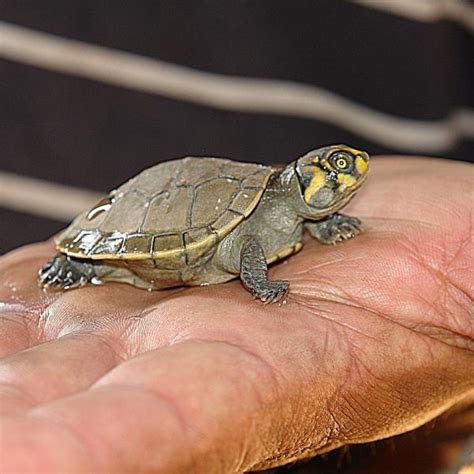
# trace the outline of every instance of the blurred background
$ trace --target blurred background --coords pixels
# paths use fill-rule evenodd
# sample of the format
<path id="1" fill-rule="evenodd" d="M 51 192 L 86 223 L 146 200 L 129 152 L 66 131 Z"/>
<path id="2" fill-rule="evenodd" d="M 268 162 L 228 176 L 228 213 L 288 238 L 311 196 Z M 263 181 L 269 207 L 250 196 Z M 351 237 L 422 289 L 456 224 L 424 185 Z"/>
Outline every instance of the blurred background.
<path id="1" fill-rule="evenodd" d="M 113 1 L 71 0 L 0 0 L 0 253 L 51 236 L 99 196 L 150 165 L 184 155 L 217 156 L 269 164 L 293 160 L 310 149 L 329 143 L 347 143 L 374 153 L 422 154 L 471 161 L 474 155 L 474 5 L 466 0 L 291 0 L 228 1 L 208 0 Z"/>
<path id="2" fill-rule="evenodd" d="M 226 0 L 95 1 L 89 0 L 0 0 L 0 254 L 26 243 L 48 238 L 104 193 L 150 165 L 185 155 L 217 156 L 268 164 L 289 162 L 313 148 L 332 143 L 347 143 L 375 154 L 426 155 L 473 162 L 474 153 L 474 5 L 469 0 Z M 391 443 L 351 449 L 351 454 L 337 452 L 308 464 L 285 468 L 281 472 L 421 473 L 452 472 L 447 466 L 455 464 L 460 450 L 442 451 L 447 442 L 434 431 L 400 439 L 394 455 Z M 472 432 L 472 424 L 452 432 L 456 442 Z"/>

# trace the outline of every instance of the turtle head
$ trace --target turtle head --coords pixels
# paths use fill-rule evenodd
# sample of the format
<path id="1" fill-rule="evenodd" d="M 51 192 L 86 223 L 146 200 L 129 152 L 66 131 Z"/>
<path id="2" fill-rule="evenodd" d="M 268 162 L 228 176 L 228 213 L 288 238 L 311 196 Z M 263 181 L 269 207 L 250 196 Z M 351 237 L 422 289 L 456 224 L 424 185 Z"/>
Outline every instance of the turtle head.
<path id="1" fill-rule="evenodd" d="M 367 176 L 369 160 L 369 154 L 344 145 L 332 145 L 311 151 L 297 160 L 295 165 L 295 169 L 298 179 L 302 196 L 306 205 L 313 209 L 319 214 L 325 212 L 330 213 L 335 212 L 346 204 L 365 180 Z"/>

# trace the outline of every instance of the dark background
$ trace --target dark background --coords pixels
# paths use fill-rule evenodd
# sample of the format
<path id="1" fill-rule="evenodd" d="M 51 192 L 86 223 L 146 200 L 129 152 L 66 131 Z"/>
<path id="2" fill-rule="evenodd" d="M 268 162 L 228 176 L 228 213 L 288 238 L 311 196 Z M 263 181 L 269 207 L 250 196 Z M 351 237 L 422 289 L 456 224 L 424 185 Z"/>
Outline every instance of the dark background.
<path id="1" fill-rule="evenodd" d="M 0 0 L 0 20 L 40 31 L 150 57 L 207 72 L 253 78 L 281 79 L 316 86 L 393 117 L 431 121 L 444 119 L 461 107 L 472 110 L 474 103 L 474 46 L 469 28 L 448 18 L 433 22 L 419 21 L 342 0 L 305 1 L 301 0 L 225 1 L 212 0 L 116 2 L 73 0 L 15 1 Z M 420 153 L 402 141 L 396 149 L 366 137 L 357 136 L 326 121 L 272 114 L 229 111 L 115 86 L 6 59 L 0 56 L 0 170 L 53 182 L 104 192 L 116 186 L 142 169 L 161 161 L 186 155 L 224 156 L 240 160 L 266 163 L 287 162 L 316 147 L 331 143 L 347 143 L 374 153 Z M 26 211 L 18 212 L 0 203 L 0 252 L 50 236 L 66 223 Z M 429 154 L 472 162 L 474 147 L 471 131 L 471 141 L 461 135 L 448 149 Z"/>

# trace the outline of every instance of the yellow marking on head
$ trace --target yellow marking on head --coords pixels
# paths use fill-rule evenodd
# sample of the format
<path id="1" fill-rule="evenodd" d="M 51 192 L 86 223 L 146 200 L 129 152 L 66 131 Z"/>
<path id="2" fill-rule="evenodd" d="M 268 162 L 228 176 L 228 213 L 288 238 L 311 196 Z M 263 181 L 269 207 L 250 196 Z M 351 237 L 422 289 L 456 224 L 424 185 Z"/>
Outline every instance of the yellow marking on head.
<path id="1" fill-rule="evenodd" d="M 355 184 L 356 182 L 356 178 L 355 178 L 351 175 L 340 173 L 339 172 L 337 179 L 337 180 L 340 184 L 346 186 L 344 187 L 349 187 Z"/>
<path id="2" fill-rule="evenodd" d="M 324 186 L 326 181 L 326 174 L 319 168 L 314 166 L 310 166 L 305 168 L 307 170 L 312 170 L 313 176 L 309 185 L 306 189 L 304 193 L 304 199 L 308 204 L 311 200 L 311 199 L 315 192 Z"/>
<path id="3" fill-rule="evenodd" d="M 368 167 L 368 163 L 362 158 L 363 157 L 357 156 L 355 160 L 355 164 L 356 168 L 360 175 L 364 175 L 367 171 Z"/>

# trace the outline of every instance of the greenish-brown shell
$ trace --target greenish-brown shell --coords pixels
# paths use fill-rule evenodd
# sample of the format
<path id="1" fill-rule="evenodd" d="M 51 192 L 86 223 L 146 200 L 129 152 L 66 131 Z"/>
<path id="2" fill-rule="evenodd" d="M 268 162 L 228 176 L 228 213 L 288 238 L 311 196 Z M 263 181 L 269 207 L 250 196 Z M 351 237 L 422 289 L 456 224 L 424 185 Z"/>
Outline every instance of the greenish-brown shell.
<path id="1" fill-rule="evenodd" d="M 258 203 L 273 171 L 271 167 L 216 158 L 188 158 L 166 162 L 145 170 L 115 190 L 90 210 L 78 216 L 56 239 L 57 250 L 75 257 L 93 259 L 115 259 L 138 260 L 151 259 L 169 262 L 172 266 L 194 262 L 204 255 L 251 213 Z"/>

